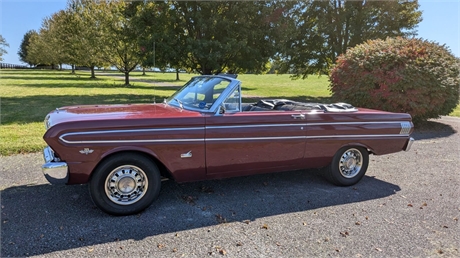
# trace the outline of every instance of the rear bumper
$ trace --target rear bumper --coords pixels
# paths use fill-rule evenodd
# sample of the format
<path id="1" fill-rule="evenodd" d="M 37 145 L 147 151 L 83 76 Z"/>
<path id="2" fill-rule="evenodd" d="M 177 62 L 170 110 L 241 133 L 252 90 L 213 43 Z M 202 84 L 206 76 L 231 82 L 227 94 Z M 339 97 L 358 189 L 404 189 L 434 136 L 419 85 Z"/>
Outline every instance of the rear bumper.
<path id="1" fill-rule="evenodd" d="M 410 138 L 407 143 L 405 149 L 404 147 L 404 151 L 409 151 L 412 145 L 415 140 L 414 138 L 410 137 Z"/>
<path id="2" fill-rule="evenodd" d="M 46 179 L 52 184 L 67 184 L 69 176 L 67 163 L 59 161 L 54 155 L 53 151 L 50 147 L 46 147 L 43 151 L 43 155 L 45 162 L 42 166 L 42 171 Z"/>

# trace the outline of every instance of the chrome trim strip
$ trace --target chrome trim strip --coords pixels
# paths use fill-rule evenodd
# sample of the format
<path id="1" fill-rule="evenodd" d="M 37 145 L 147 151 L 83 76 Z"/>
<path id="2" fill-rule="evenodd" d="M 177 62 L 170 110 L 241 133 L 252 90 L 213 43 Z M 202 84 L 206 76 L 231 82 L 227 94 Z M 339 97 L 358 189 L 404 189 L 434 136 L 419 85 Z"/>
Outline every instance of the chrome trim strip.
<path id="1" fill-rule="evenodd" d="M 308 126 L 325 125 L 350 125 L 367 124 L 385 124 L 402 123 L 399 121 L 384 121 L 372 122 L 368 121 L 370 122 L 329 122 L 309 123 L 305 124 Z"/>
<path id="2" fill-rule="evenodd" d="M 226 129 L 245 128 L 252 128 L 271 127 L 279 127 L 298 126 L 306 126 L 306 124 L 260 124 L 258 125 L 244 125 L 226 126 L 206 126 L 205 129 Z"/>
<path id="3" fill-rule="evenodd" d="M 172 127 L 174 128 L 161 128 L 141 129 L 136 129 L 116 130 L 107 130 L 97 131 L 79 132 L 67 133 L 62 135 L 61 137 L 63 137 L 71 135 L 79 135 L 96 134 L 117 133 L 123 133 L 142 132 L 146 132 L 167 131 L 179 131 L 198 130 L 205 129 L 205 127 L 198 127 L 180 128 L 176 128 Z"/>
<path id="4" fill-rule="evenodd" d="M 172 131 L 186 131 L 193 130 L 216 129 L 224 129 L 247 128 L 274 127 L 300 126 L 306 126 L 329 125 L 342 125 L 365 124 L 376 124 L 397 123 L 404 124 L 401 122 L 389 121 L 387 122 L 341 122 L 319 123 L 302 123 L 280 124 L 268 124 L 246 125 L 218 126 L 191 127 L 181 128 L 163 128 L 141 129 L 113 130 L 92 131 L 84 132 L 73 132 L 64 134 L 59 137 L 62 141 L 66 141 L 63 138 L 67 136 L 78 135 L 98 134 L 121 133 L 128 133 L 149 132 Z M 410 122 L 403 122 L 409 124 L 410 127 Z"/>
<path id="5" fill-rule="evenodd" d="M 205 129 L 227 129 L 244 128 L 248 128 L 255 127 L 253 128 L 266 127 L 277 127 L 298 126 L 306 126 L 337 125 L 347 125 L 368 124 L 383 124 L 396 123 L 400 124 L 401 122 L 394 121 L 391 121 L 387 122 L 341 122 L 319 123 L 302 123 L 280 124 L 269 124 L 247 125 L 242 125 L 220 126 L 206 126 Z"/>
<path id="6" fill-rule="evenodd" d="M 300 139 L 304 139 L 307 137 L 305 136 L 287 136 L 285 137 L 252 137 L 234 138 L 209 138 L 204 140 L 209 141 L 232 141 L 251 140 L 281 140 Z"/>
<path id="7" fill-rule="evenodd" d="M 144 129 L 140 129 L 118 130 L 112 130 L 100 131 L 78 132 L 66 133 L 60 136 L 59 139 L 64 142 L 67 143 L 75 142 L 77 141 L 69 141 L 64 139 L 64 137 L 75 135 L 79 135 L 100 134 L 121 133 L 130 133 L 147 132 L 151 132 L 172 131 L 180 131 L 199 130 L 203 130 L 206 128 L 204 127 L 191 127 L 189 128 L 166 128 Z M 86 143 L 84 142 L 77 142 L 79 143 Z"/>
<path id="8" fill-rule="evenodd" d="M 304 139 L 311 139 L 334 138 L 361 138 L 384 137 L 408 137 L 408 135 L 394 134 L 386 134 L 384 135 L 381 134 L 377 135 L 336 135 L 314 136 L 296 136 L 274 137 L 246 137 L 224 138 L 210 138 L 206 139 L 202 138 L 188 139 L 165 139 L 143 140 L 107 140 L 85 141 L 72 141 L 62 140 L 66 143 L 71 144 L 77 144 L 100 143 L 162 143 L 185 142 L 200 142 L 204 141 L 208 142 L 217 141 L 231 141 L 254 140 L 281 140 Z"/>
<path id="9" fill-rule="evenodd" d="M 324 138 L 356 138 L 358 137 L 363 138 L 382 137 L 406 137 L 410 136 L 408 134 L 404 135 L 400 134 L 376 134 L 374 135 L 334 135 L 316 136 L 306 136 L 307 139 Z"/>
<path id="10" fill-rule="evenodd" d="M 399 135 L 337 135 L 315 136 L 291 136 L 294 137 L 304 137 L 305 139 L 320 138 L 368 137 L 383 137 L 408 136 L 408 135 L 412 127 L 410 122 L 404 122 L 388 121 L 386 122 L 340 122 L 318 123 L 300 123 L 278 124 L 267 124 L 245 125 L 215 126 L 192 127 L 168 128 L 135 129 L 119 130 L 109 130 L 80 132 L 72 132 L 63 134 L 59 138 L 62 142 L 70 144 L 75 143 L 83 144 L 86 143 L 137 143 L 144 142 L 148 143 L 163 142 L 185 142 L 190 141 L 194 142 L 199 141 L 204 141 L 204 139 L 199 139 L 195 138 L 189 139 L 164 139 L 130 140 L 113 140 L 91 141 L 76 141 L 66 140 L 65 137 L 69 136 L 82 135 L 101 134 L 124 133 L 154 132 L 175 131 L 189 131 L 194 130 L 217 129 L 255 128 L 274 127 L 310 126 L 333 125 L 345 125 L 368 124 L 378 124 L 399 123 L 402 128 Z M 263 138 L 256 137 L 250 138 L 216 138 L 216 140 L 222 139 L 225 140 L 241 140 L 245 139 L 249 140 L 264 139 L 291 139 L 291 137 L 261 137 Z M 214 139 L 205 139 L 208 141 L 214 141 Z"/>
<path id="11" fill-rule="evenodd" d="M 79 141 L 71 141 L 65 140 L 60 138 L 62 141 L 68 144 L 78 144 L 99 143 L 154 143 L 175 142 L 195 142 L 204 141 L 204 139 L 202 138 L 188 139 L 161 139 L 141 140 L 109 140 Z"/>

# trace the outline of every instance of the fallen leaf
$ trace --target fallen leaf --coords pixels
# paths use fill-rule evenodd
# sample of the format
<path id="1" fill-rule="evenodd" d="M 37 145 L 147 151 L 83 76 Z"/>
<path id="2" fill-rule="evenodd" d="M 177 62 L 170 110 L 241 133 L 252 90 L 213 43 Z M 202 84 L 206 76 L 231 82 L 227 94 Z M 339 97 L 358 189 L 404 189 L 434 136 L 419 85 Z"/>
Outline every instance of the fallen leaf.
<path id="1" fill-rule="evenodd" d="M 277 247 L 278 246 L 280 246 L 282 245 L 278 242 L 276 242 Z"/>
<path id="2" fill-rule="evenodd" d="M 328 242 L 330 240 L 327 236 L 324 240 L 324 242 Z"/>
<path id="3" fill-rule="evenodd" d="M 439 254 L 443 254 L 444 252 L 443 251 L 439 249 L 440 250 L 437 250 L 438 255 Z"/>
<path id="4" fill-rule="evenodd" d="M 443 228 L 447 228 L 449 227 L 444 225 Z"/>
<path id="5" fill-rule="evenodd" d="M 304 222 L 303 221 L 303 226 L 306 226 L 308 224 Z"/>
<path id="6" fill-rule="evenodd" d="M 367 215 L 365 218 L 367 221 L 369 219 Z"/>
<path id="7" fill-rule="evenodd" d="M 94 248 L 90 248 L 89 250 L 88 248 L 88 252 L 93 252 L 94 250 Z"/>
<path id="8" fill-rule="evenodd" d="M 340 233 L 342 237 L 345 237 L 349 236 L 349 235 L 348 231 L 344 231 L 346 232 L 340 232 Z"/>
<path id="9" fill-rule="evenodd" d="M 243 223 L 249 224 L 250 222 L 250 220 L 243 220 Z"/>
<path id="10" fill-rule="evenodd" d="M 214 215 L 216 216 L 216 219 L 218 223 L 225 223 L 227 222 L 226 218 L 225 218 L 221 215 L 219 214 Z"/>
<path id="11" fill-rule="evenodd" d="M 196 202 L 197 198 L 192 196 L 182 196 L 182 199 L 188 203 L 188 204 L 195 205 L 195 200 Z"/>
<path id="12" fill-rule="evenodd" d="M 268 225 L 267 224 L 263 224 L 261 228 L 264 229 L 268 229 Z"/>
<path id="13" fill-rule="evenodd" d="M 361 225 L 361 222 L 357 221 L 356 223 L 355 221 L 355 225 Z"/>
<path id="14" fill-rule="evenodd" d="M 409 207 L 413 207 L 413 205 L 411 204 L 406 205 Z"/>
<path id="15" fill-rule="evenodd" d="M 376 248 L 374 249 L 380 252 L 383 250 L 379 248 Z"/>
<path id="16" fill-rule="evenodd" d="M 220 249 L 219 252 L 221 255 L 226 255 L 227 253 L 224 249 Z"/>
<path id="17" fill-rule="evenodd" d="M 339 249 L 335 249 L 336 252 L 340 252 L 340 250 Z"/>
<path id="18" fill-rule="evenodd" d="M 177 249 L 175 248 L 171 251 L 173 252 L 177 252 Z"/>
<path id="19" fill-rule="evenodd" d="M 214 191 L 212 187 L 204 186 L 202 186 L 198 189 L 202 192 L 207 193 L 214 193 Z"/>
<path id="20" fill-rule="evenodd" d="M 179 234 L 177 233 L 176 232 L 175 237 L 179 237 Z"/>
<path id="21" fill-rule="evenodd" d="M 118 247 L 122 250 L 123 248 L 123 246 Z"/>
<path id="22" fill-rule="evenodd" d="M 165 247 L 165 245 L 160 243 L 156 246 L 160 249 L 161 249 Z"/>
<path id="23" fill-rule="evenodd" d="M 456 217 L 454 217 L 453 220 L 457 221 L 460 220 Z"/>
<path id="24" fill-rule="evenodd" d="M 242 246 L 244 245 L 240 242 L 239 242 L 235 245 L 238 246 Z"/>

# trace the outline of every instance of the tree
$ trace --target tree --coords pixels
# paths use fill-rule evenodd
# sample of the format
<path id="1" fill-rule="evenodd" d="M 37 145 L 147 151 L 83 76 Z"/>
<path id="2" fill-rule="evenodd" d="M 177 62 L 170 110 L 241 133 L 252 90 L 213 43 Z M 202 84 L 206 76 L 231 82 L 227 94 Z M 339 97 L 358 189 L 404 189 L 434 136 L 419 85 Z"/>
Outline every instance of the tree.
<path id="1" fill-rule="evenodd" d="M 62 28 L 63 33 L 61 35 L 62 44 L 66 46 L 72 64 L 74 64 L 89 67 L 91 71 L 91 78 L 95 78 L 95 66 L 101 66 L 108 65 L 108 63 L 104 61 L 103 51 L 104 37 L 110 37 L 110 35 L 103 35 L 103 31 L 101 27 L 101 23 L 98 19 L 98 14 L 100 7 L 95 1 L 89 0 L 69 0 L 66 10 L 66 19 L 63 23 Z"/>
<path id="2" fill-rule="evenodd" d="M 135 27 L 132 21 L 137 14 L 137 6 L 144 3 L 138 2 L 128 3 L 122 0 L 104 1 L 101 0 L 97 5 L 96 21 L 100 24 L 100 28 L 103 34 L 102 41 L 102 55 L 104 60 L 114 66 L 125 75 L 125 85 L 129 85 L 129 73 L 141 63 L 141 50 L 139 44 L 138 46 L 139 29 Z"/>
<path id="3" fill-rule="evenodd" d="M 2 56 L 5 54 L 7 54 L 7 52 L 5 48 L 5 47 L 9 47 L 9 45 L 6 41 L 2 36 L 1 34 L 0 37 L 0 61 L 4 61 L 3 60 Z"/>
<path id="4" fill-rule="evenodd" d="M 244 1 L 238 2 L 231 1 L 223 2 L 219 1 L 215 2 L 175 1 L 169 4 L 169 23 L 164 25 L 166 37 L 155 37 L 155 42 L 159 42 L 157 47 L 166 50 L 156 52 L 168 53 L 169 56 L 159 57 L 171 61 L 171 67 L 185 67 L 203 74 L 216 74 L 226 70 L 232 72 L 243 72 L 247 71 L 260 72 L 265 70 L 265 65 L 275 52 L 274 39 L 275 35 L 273 24 L 276 24 L 279 17 L 278 4 L 268 2 L 248 2 Z M 171 48 L 171 42 L 176 43 L 176 47 Z"/>
<path id="5" fill-rule="evenodd" d="M 283 72 L 291 72 L 304 78 L 310 74 L 317 73 L 327 74 L 338 56 L 343 53 L 349 48 L 371 39 L 384 39 L 388 37 L 404 36 L 408 37 L 416 34 L 415 28 L 421 20 L 421 13 L 418 9 L 418 0 L 410 0 L 374 1 L 364 0 L 358 1 L 342 0 L 316 1 L 311 0 L 298 3 L 289 14 L 292 18 L 292 23 L 290 29 L 291 36 L 286 42 L 279 58 L 281 60 Z"/>
<path id="6" fill-rule="evenodd" d="M 29 62 L 36 64 L 49 64 L 53 67 L 56 65 L 60 65 L 67 63 L 71 60 L 71 55 L 68 54 L 68 50 L 65 43 L 64 45 L 62 39 L 64 35 L 61 24 L 64 24 L 66 17 L 66 12 L 62 10 L 44 19 L 38 34 L 31 34 L 28 45 L 26 48 Z"/>
<path id="7" fill-rule="evenodd" d="M 177 19 L 176 11 L 172 8 L 170 3 L 166 2 L 148 2 L 140 8 L 138 13 L 133 21 L 135 27 L 140 29 L 139 33 L 138 42 L 141 49 L 142 67 L 158 67 L 163 70 L 168 67 L 176 69 L 176 80 L 179 80 L 178 70 L 185 68 L 185 62 L 187 55 L 187 50 L 185 47 L 184 29 L 179 27 L 179 23 Z"/>
<path id="8" fill-rule="evenodd" d="M 34 30 L 30 30 L 28 31 L 27 31 L 23 38 L 21 42 L 20 49 L 19 47 L 18 53 L 19 57 L 22 62 L 27 63 L 31 66 L 36 65 L 36 63 L 33 63 L 28 55 L 28 47 L 30 44 L 30 39 L 32 36 L 33 35 L 37 35 L 38 33 Z"/>

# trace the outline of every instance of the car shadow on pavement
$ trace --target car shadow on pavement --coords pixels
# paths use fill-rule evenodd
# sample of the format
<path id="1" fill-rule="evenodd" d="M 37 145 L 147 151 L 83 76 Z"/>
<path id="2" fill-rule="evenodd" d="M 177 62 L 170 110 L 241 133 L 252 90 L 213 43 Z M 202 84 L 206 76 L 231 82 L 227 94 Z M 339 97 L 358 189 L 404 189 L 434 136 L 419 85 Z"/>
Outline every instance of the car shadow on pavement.
<path id="1" fill-rule="evenodd" d="M 127 240 L 134 241 L 158 235 L 193 229 L 204 228 L 226 223 L 257 223 L 260 218 L 296 212 L 307 212 L 302 214 L 308 222 L 310 210 L 313 215 L 315 209 L 319 208 L 365 201 L 382 198 L 395 194 L 400 188 L 396 185 L 366 176 L 356 185 L 349 187 L 337 187 L 326 182 L 321 175 L 321 170 L 307 170 L 236 178 L 183 184 L 178 184 L 172 181 L 163 182 L 159 198 L 145 211 L 136 215 L 121 217 L 110 216 L 97 209 L 90 199 L 86 185 L 63 186 L 49 185 L 26 185 L 10 187 L 1 191 L 2 222 L 1 227 L 1 257 L 10 256 L 30 256 L 83 247 L 90 247 L 95 245 Z"/>

